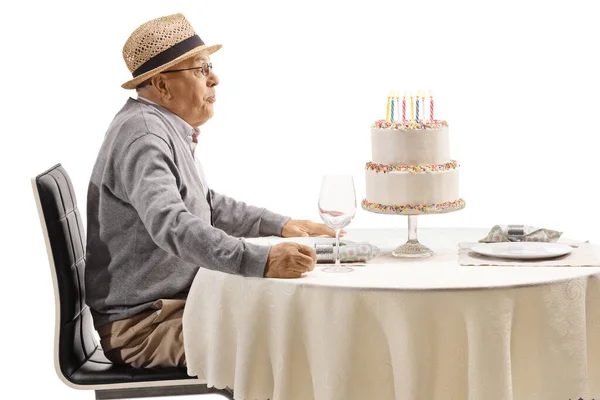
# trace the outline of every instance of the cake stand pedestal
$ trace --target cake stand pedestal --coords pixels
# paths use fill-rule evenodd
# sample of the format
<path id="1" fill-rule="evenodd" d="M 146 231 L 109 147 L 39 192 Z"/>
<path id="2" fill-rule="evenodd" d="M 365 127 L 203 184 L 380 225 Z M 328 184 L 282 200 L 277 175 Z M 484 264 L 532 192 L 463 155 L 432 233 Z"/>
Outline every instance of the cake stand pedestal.
<path id="1" fill-rule="evenodd" d="M 434 252 L 424 245 L 418 242 L 417 235 L 417 215 L 408 215 L 408 239 L 406 243 L 397 247 L 392 253 L 395 257 L 416 258 L 423 258 L 432 256 Z"/>
<path id="2" fill-rule="evenodd" d="M 416 206 L 411 205 L 397 206 L 384 205 L 370 202 L 365 199 L 362 202 L 362 208 L 370 212 L 382 214 L 404 215 L 408 215 L 408 238 L 407 242 L 397 247 L 392 253 L 393 256 L 401 258 L 423 258 L 432 256 L 435 253 L 430 249 L 418 241 L 417 234 L 417 219 L 418 215 L 436 214 L 443 214 L 458 211 L 465 207 L 465 202 L 462 198 L 452 202 L 440 204 L 431 204 L 423 206 L 420 205 Z"/>

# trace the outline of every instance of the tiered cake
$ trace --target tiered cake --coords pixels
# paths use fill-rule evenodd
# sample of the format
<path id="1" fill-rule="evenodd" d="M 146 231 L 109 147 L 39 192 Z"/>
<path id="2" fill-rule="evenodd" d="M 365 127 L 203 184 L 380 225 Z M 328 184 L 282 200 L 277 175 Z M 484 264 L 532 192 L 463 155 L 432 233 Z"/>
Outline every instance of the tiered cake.
<path id="1" fill-rule="evenodd" d="M 378 213 L 412 215 L 445 213 L 465 208 L 465 201 L 459 197 L 459 164 L 450 158 L 449 149 L 449 130 L 446 120 L 432 120 L 411 121 L 407 120 L 399 121 L 377 120 L 371 128 L 371 138 L 372 160 L 366 164 L 366 197 L 361 204 L 364 209 Z"/>

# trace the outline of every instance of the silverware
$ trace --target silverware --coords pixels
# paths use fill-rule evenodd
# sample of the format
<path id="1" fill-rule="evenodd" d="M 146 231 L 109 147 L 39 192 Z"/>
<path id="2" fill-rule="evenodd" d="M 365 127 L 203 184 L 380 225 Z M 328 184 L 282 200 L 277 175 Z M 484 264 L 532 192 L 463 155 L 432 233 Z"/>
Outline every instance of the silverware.
<path id="1" fill-rule="evenodd" d="M 525 235 L 525 226 L 523 225 L 508 225 L 507 230 L 507 237 L 509 241 L 514 242 L 522 242 Z"/>

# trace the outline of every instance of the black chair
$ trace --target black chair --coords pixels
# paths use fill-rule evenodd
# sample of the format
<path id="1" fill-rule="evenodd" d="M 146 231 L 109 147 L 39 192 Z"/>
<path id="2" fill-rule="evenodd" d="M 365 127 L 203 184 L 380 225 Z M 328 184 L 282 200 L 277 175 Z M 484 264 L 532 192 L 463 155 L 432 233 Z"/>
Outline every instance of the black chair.
<path id="1" fill-rule="evenodd" d="M 115 399 L 196 394 L 219 394 L 229 399 L 234 399 L 231 391 L 207 387 L 194 377 L 188 376 L 185 368 L 164 368 L 138 369 L 126 365 L 114 364 L 106 358 L 95 335 L 91 313 L 85 302 L 84 276 L 85 270 L 85 234 L 72 185 L 68 175 L 62 165 L 58 164 L 47 171 L 32 179 L 32 185 L 48 254 L 56 301 L 55 322 L 54 362 L 57 375 L 67 385 L 76 389 L 95 390 L 96 399 Z"/>

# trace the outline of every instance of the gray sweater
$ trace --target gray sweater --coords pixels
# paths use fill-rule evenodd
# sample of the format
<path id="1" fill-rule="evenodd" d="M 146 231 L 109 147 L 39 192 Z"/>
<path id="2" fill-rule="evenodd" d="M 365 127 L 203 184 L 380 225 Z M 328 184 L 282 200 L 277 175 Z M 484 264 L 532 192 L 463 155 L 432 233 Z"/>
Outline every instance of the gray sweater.
<path id="1" fill-rule="evenodd" d="M 193 128 L 176 115 L 161 107 L 129 99 L 113 120 L 106 134 L 91 175 L 87 198 L 87 237 L 85 282 L 87 303 L 91 309 L 96 328 L 109 322 L 129 317 L 149 308 L 156 299 L 185 298 L 197 271 L 200 267 L 249 276 L 262 277 L 270 247 L 250 244 L 239 237 L 281 235 L 282 227 L 289 218 L 258 207 L 251 206 L 210 190 L 208 198 L 204 195 L 189 143 Z M 208 200 L 212 203 L 212 227 L 211 222 L 211 207 Z"/>

